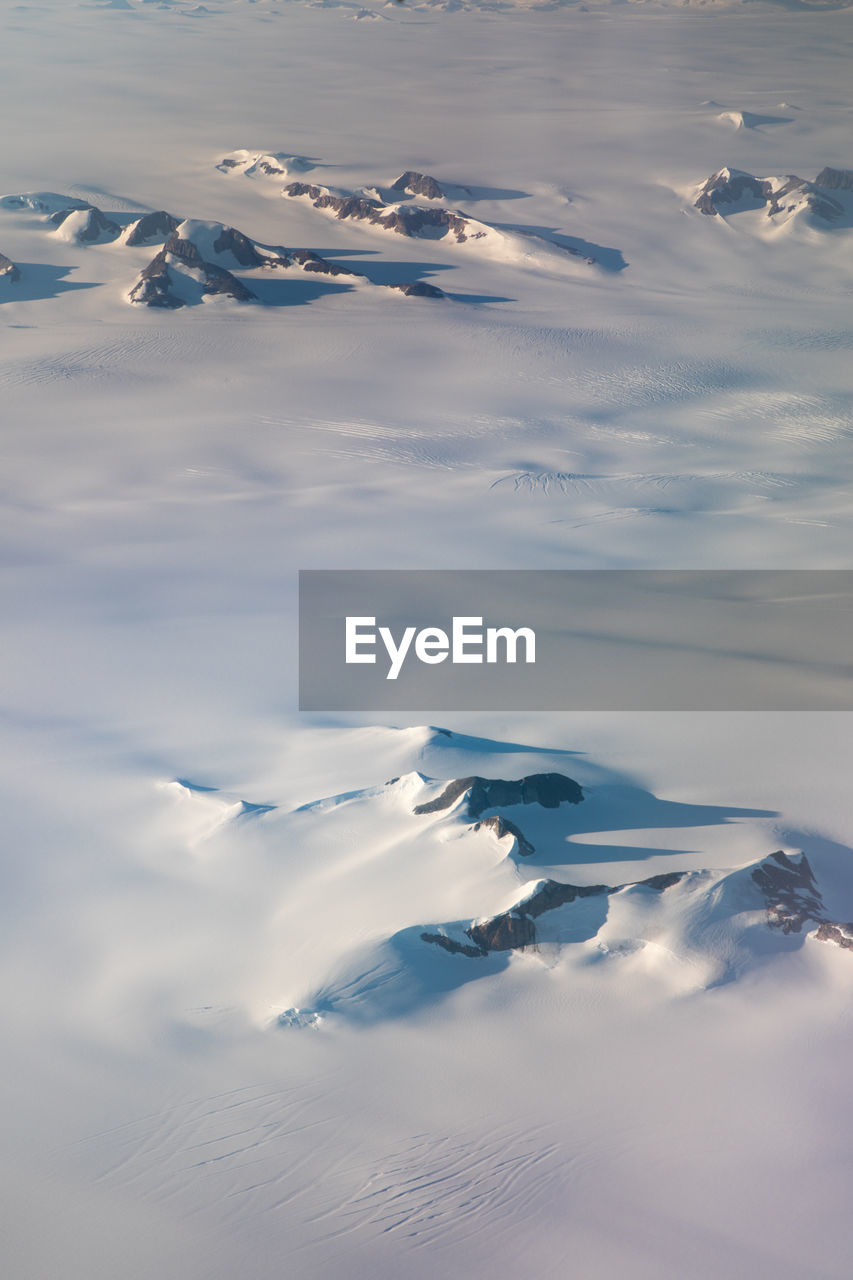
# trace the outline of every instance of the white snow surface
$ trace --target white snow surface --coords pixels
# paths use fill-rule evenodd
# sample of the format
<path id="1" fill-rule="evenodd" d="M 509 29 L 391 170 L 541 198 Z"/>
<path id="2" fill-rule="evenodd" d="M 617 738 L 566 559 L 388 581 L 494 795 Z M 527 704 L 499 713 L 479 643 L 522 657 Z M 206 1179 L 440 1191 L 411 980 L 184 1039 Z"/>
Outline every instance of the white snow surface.
<path id="1" fill-rule="evenodd" d="M 2 907 L 4 1273 L 14 1280 L 234 1280 L 424 1280 L 437 1274 L 704 1280 L 838 1280 L 849 1273 L 852 950 L 771 928 L 751 873 L 777 850 L 810 860 L 831 920 L 853 921 L 852 738 L 847 714 L 471 714 L 398 717 L 300 715 L 296 709 L 296 571 L 300 568 L 849 568 L 852 533 L 850 220 L 701 215 L 695 192 L 721 168 L 812 179 L 825 166 L 851 170 L 850 13 L 827 6 L 374 4 L 152 0 L 72 5 L 5 3 L 0 249 L 21 271 L 0 293 L 3 482 Z M 127 306 L 127 290 L 159 248 L 52 235 L 51 213 L 92 205 L 124 228 L 146 211 L 168 209 L 200 238 L 233 226 L 261 245 L 311 249 L 379 284 L 431 281 L 451 299 L 440 305 L 297 270 L 271 281 L 262 306 L 208 305 L 167 312 Z M 409 168 L 436 176 L 451 207 L 489 228 L 499 252 L 390 234 L 278 197 L 287 180 L 370 192 Z M 581 805 L 507 810 L 536 853 L 473 824 L 464 807 L 414 815 L 456 777 L 516 778 L 561 771 L 585 788 Z M 617 888 L 539 916 L 536 947 L 466 957 L 419 938 L 434 931 L 465 945 L 472 924 L 516 906 L 544 879 Z M 661 893 L 636 882 L 675 870 L 686 877 Z"/>

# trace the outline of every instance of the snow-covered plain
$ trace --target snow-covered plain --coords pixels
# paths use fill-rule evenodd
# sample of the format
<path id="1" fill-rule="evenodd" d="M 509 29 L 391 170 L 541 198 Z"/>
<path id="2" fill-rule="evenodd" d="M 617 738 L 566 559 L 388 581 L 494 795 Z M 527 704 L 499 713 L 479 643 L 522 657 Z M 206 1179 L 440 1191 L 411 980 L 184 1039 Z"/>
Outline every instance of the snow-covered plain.
<path id="1" fill-rule="evenodd" d="M 825 168 L 853 169 L 850 11 L 742 7 L 399 5 L 4 1 L 3 196 L 57 192 L 59 204 L 0 203 L 0 294 L 3 484 L 3 765 L 4 1275 L 92 1280 L 467 1276 L 840 1277 L 849 1273 L 851 950 L 818 938 L 813 916 L 796 932 L 770 928 L 755 871 L 779 850 L 812 866 L 829 921 L 853 921 L 850 721 L 848 715 L 441 715 L 450 737 L 410 719 L 392 724 L 296 713 L 297 568 L 851 567 L 851 217 L 821 220 L 804 200 L 780 217 L 749 201 L 712 216 L 694 207 L 705 182 L 721 170 L 811 181 Z M 256 300 L 207 295 L 187 268 L 180 309 L 149 308 L 128 295 L 164 242 L 125 243 L 134 220 L 163 209 L 211 259 L 222 224 L 261 246 L 307 249 L 359 276 L 225 260 Z M 529 856 L 457 809 L 413 813 L 455 778 L 517 778 L 553 771 L 578 781 L 584 802 L 505 811 L 536 848 Z M 468 928 L 518 905 L 541 879 L 614 889 L 539 917 L 536 945 L 474 957 L 422 941 L 422 931 L 465 943 Z M 381 203 L 457 210 L 483 237 L 411 236 L 280 194 L 293 181 Z M 407 169 L 434 176 L 446 194 L 434 202 L 391 189 Z M 380 285 L 432 283 L 445 298 L 409 297 Z M 674 871 L 692 875 L 667 889 L 627 887 Z M 285 175 L 249 171 L 255 156 L 276 159 Z"/>

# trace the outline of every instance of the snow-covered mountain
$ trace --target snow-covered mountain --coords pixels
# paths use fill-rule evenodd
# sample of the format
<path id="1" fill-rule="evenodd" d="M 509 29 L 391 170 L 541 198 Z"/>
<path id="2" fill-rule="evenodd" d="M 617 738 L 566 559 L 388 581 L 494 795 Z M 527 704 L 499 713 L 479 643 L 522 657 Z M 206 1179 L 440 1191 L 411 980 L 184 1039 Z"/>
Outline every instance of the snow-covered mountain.
<path id="1" fill-rule="evenodd" d="M 308 273 L 371 286 L 366 277 L 309 249 L 291 249 L 260 244 L 233 227 L 217 222 L 178 218 L 163 210 L 136 214 L 121 210 L 110 216 L 97 207 L 70 196 L 40 192 L 0 197 L 0 210 L 37 212 L 56 238 L 79 247 L 118 243 L 129 249 L 160 244 L 159 252 L 140 270 L 127 295 L 130 302 L 162 310 L 175 310 L 214 299 L 280 305 L 288 297 L 285 285 L 284 297 L 257 292 L 235 273 L 248 273 L 249 281 L 260 273 Z M 407 296 L 443 298 L 441 289 L 423 280 L 396 282 L 386 286 Z M 4 270 L 10 280 L 16 270 L 11 263 Z"/>
<path id="2" fill-rule="evenodd" d="M 789 174 L 782 177 L 758 177 L 741 170 L 725 168 L 712 175 L 700 189 L 694 205 L 704 214 L 726 218 L 740 213 L 761 211 L 777 226 L 783 226 L 794 220 L 804 219 L 817 227 L 850 226 L 853 222 L 853 171 L 824 167 L 812 182 Z"/>
<path id="3" fill-rule="evenodd" d="M 300 837 L 339 848 L 342 829 L 357 846 L 381 849 L 380 863 L 393 853 L 403 868 L 416 859 L 421 890 L 388 915 L 392 892 L 373 905 L 371 890 L 355 907 L 349 945 L 339 919 L 334 929 L 333 971 L 320 988 L 300 992 L 279 1016 L 282 1026 L 316 1026 L 336 1017 L 372 1022 L 409 1015 L 471 981 L 487 978 L 499 984 L 511 953 L 542 967 L 543 977 L 559 961 L 566 981 L 577 968 L 617 960 L 659 986 L 658 997 L 709 990 L 744 976 L 806 942 L 827 941 L 847 949 L 853 940 L 853 876 L 837 882 L 837 865 L 827 866 L 832 906 L 825 902 L 819 876 L 805 853 L 778 851 L 734 869 L 679 868 L 675 855 L 667 859 L 671 868 L 625 882 L 602 882 L 579 848 L 579 834 L 600 826 L 631 827 L 648 799 L 605 786 L 584 787 L 562 772 L 530 773 L 520 778 L 472 776 L 432 780 L 417 771 L 364 790 L 339 794 L 297 808 L 303 825 L 311 814 L 318 829 Z M 429 758 L 453 755 L 457 738 L 448 731 L 411 730 Z M 475 909 L 467 918 L 437 921 L 417 913 L 442 899 L 469 902 Z M 499 765 L 506 749 L 502 743 L 464 744 L 460 749 Z M 370 944 L 361 939 L 375 932 L 374 908 L 385 922 Z M 463 896 L 445 883 L 451 864 Z M 432 866 L 436 884 L 424 882 Z"/>

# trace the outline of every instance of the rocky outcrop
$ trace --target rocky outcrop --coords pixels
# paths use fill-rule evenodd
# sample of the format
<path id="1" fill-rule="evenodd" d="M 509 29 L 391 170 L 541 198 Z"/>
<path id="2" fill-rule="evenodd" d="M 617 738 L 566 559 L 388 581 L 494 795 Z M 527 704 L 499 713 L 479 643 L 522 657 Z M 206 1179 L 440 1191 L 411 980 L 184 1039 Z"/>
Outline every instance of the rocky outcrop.
<path id="1" fill-rule="evenodd" d="M 337 264 L 331 263 L 311 250 L 303 249 L 289 251 L 291 260 L 301 266 L 304 271 L 325 274 L 331 276 L 345 276 L 353 278 L 365 279 L 361 275 Z"/>
<path id="2" fill-rule="evenodd" d="M 184 306 L 186 302 L 175 292 L 175 283 L 166 263 L 166 258 L 159 255 L 142 272 L 138 281 L 129 292 L 130 302 L 161 309 L 178 309 Z"/>
<path id="3" fill-rule="evenodd" d="M 292 182 L 283 189 L 283 195 L 291 198 L 308 197 L 316 208 L 333 210 L 339 219 L 353 218 L 373 221 L 378 220 L 376 216 L 381 213 L 383 207 L 378 201 L 358 196 L 336 196 L 319 186 L 298 182 Z"/>
<path id="4" fill-rule="evenodd" d="M 441 299 L 445 297 L 443 291 L 437 287 L 422 281 L 415 282 L 396 284 L 387 287 L 401 292 L 406 296 L 424 297 Z"/>
<path id="5" fill-rule="evenodd" d="M 535 852 L 535 848 L 531 842 L 526 839 L 519 827 L 504 817 L 497 815 L 492 815 L 475 824 L 474 829 L 476 831 L 483 827 L 494 831 L 496 837 L 499 841 L 507 836 L 512 837 L 516 842 L 516 846 L 521 856 L 530 856 Z"/>
<path id="6" fill-rule="evenodd" d="M 434 231 L 443 234 L 452 234 L 459 243 L 484 236 L 486 231 L 473 229 L 471 222 L 458 213 L 443 209 L 425 209 L 418 206 L 388 208 L 375 200 L 353 195 L 337 196 L 313 184 L 294 182 L 284 188 L 283 194 L 288 197 L 308 197 L 315 208 L 331 210 L 339 220 L 351 219 L 368 222 L 408 237 L 419 237 Z"/>
<path id="7" fill-rule="evenodd" d="M 443 934 L 423 932 L 420 936 L 422 941 L 438 946 L 452 954 L 461 954 L 473 958 L 482 957 L 489 953 L 479 945 L 461 943 Z"/>
<path id="8" fill-rule="evenodd" d="M 484 952 L 516 950 L 535 944 L 536 940 L 536 930 L 532 919 L 527 915 L 520 912 L 511 911 L 503 913 L 488 920 L 472 925 L 467 932 L 473 943 Z"/>
<path id="9" fill-rule="evenodd" d="M 405 171 L 391 184 L 391 189 L 430 199 L 442 199 L 446 194 L 434 177 L 414 171 Z"/>
<path id="10" fill-rule="evenodd" d="M 724 169 L 713 175 L 707 180 L 693 206 L 706 215 L 713 216 L 717 214 L 719 205 L 730 205 L 741 202 L 745 196 L 750 196 L 759 204 L 764 203 L 766 198 L 764 184 L 750 174 Z"/>
<path id="11" fill-rule="evenodd" d="M 853 923 L 841 923 L 827 919 L 825 906 L 811 867 L 804 852 L 797 861 L 789 857 L 782 851 L 778 851 L 752 872 L 752 878 L 761 890 L 767 906 L 767 923 L 771 928 L 781 930 L 783 934 L 799 934 L 807 924 L 818 924 L 815 936 L 817 940 L 832 943 L 844 949 L 853 950 Z"/>
<path id="12" fill-rule="evenodd" d="M 468 791 L 467 815 L 476 820 L 485 810 L 523 804 L 538 804 L 546 808 L 557 808 L 562 803 L 578 804 L 583 800 L 582 787 L 572 779 L 559 773 L 532 774 L 519 780 L 487 779 L 476 775 L 451 781 L 439 797 L 414 808 L 415 815 L 423 815 L 448 809 Z"/>
<path id="13" fill-rule="evenodd" d="M 125 238 L 125 243 L 130 246 L 142 246 L 164 241 L 175 231 L 180 221 L 170 214 L 161 210 L 143 215 L 136 222 L 132 223 Z"/>
<path id="14" fill-rule="evenodd" d="M 314 163 L 308 157 L 293 155 L 250 152 L 246 150 L 238 150 L 222 158 L 215 167 L 222 172 L 227 173 L 240 168 L 249 178 L 261 175 L 266 178 L 274 178 L 285 176 L 289 173 L 314 168 Z"/>
<path id="15" fill-rule="evenodd" d="M 233 270 L 239 268 L 250 270 L 261 268 L 288 267 L 290 260 L 283 249 L 269 249 L 256 243 L 242 232 L 231 226 L 215 222 L 206 222 L 189 219 L 179 224 L 175 230 L 175 237 L 180 243 L 192 245 L 206 262 Z"/>
<path id="16" fill-rule="evenodd" d="M 258 300 L 253 291 L 232 274 L 293 268 L 312 274 L 367 282 L 367 277 L 349 268 L 329 261 L 310 249 L 288 249 L 260 244 L 230 225 L 190 219 L 181 221 L 165 210 L 153 211 L 117 223 L 91 204 L 71 197 L 47 192 L 0 197 L 0 208 L 40 212 L 63 239 L 90 244 L 119 240 L 129 248 L 161 244 L 161 251 L 141 272 L 129 292 L 130 302 L 166 309 L 177 309 L 208 295 L 224 294 L 242 302 Z M 380 202 L 354 197 L 333 202 L 340 216 L 372 217 L 384 209 Z M 394 288 L 407 296 L 442 299 L 443 291 L 421 280 L 376 288 Z M 194 297 L 192 288 L 181 288 L 173 267 L 192 272 L 202 290 Z M 0 279 L 17 280 L 19 271 L 8 259 L 0 259 Z M 322 189 L 293 183 L 294 190 L 322 196 Z M 419 225 L 418 218 L 435 213 L 446 219 L 444 210 L 410 211 L 418 216 L 411 225 Z M 246 157 L 233 160 L 233 167 L 246 163 Z M 267 158 L 262 158 L 256 162 L 262 170 Z"/>
<path id="17" fill-rule="evenodd" d="M 16 265 L 7 257 L 0 252 L 0 281 L 17 282 L 20 278 L 20 271 Z"/>
<path id="18" fill-rule="evenodd" d="M 815 177 L 815 186 L 829 190 L 853 190 L 853 170 L 835 169 L 827 166 Z"/>
<path id="19" fill-rule="evenodd" d="M 101 210 L 93 206 L 87 206 L 82 209 L 77 205 L 53 213 L 48 220 L 58 228 L 65 226 L 69 219 L 73 219 L 73 235 L 76 240 L 83 243 L 105 242 L 117 238 L 121 232 L 121 227 L 103 214 Z"/>
<path id="20" fill-rule="evenodd" d="M 130 301 L 158 308 L 177 309 L 187 304 L 182 298 L 172 271 L 173 266 L 188 271 L 199 286 L 202 297 L 221 295 L 230 297 L 236 301 L 246 302 L 255 300 L 255 295 L 227 270 L 205 261 L 194 244 L 172 232 L 162 249 L 142 271 L 139 280 L 129 294 Z"/>
<path id="21" fill-rule="evenodd" d="M 781 929 L 784 934 L 799 933 L 807 920 L 824 921 L 824 905 L 808 860 L 804 852 L 796 862 L 782 851 L 778 851 L 752 872 L 752 878 L 762 892 L 767 905 L 767 922 L 773 928 Z"/>
<path id="22" fill-rule="evenodd" d="M 388 229 L 408 237 L 420 237 L 432 231 L 452 234 L 458 244 L 470 239 L 482 239 L 485 235 L 485 230 L 473 230 L 471 222 L 459 214 L 446 209 L 424 209 L 417 206 L 404 207 L 393 210 L 380 220 L 382 225 Z"/>
<path id="23" fill-rule="evenodd" d="M 853 923 L 841 924 L 825 921 L 817 929 L 815 937 L 820 941 L 831 942 L 844 949 L 853 950 Z"/>
<path id="24" fill-rule="evenodd" d="M 545 879 L 538 882 L 532 892 L 504 912 L 473 923 L 464 931 L 471 944 L 462 943 L 444 934 L 422 932 L 421 940 L 439 946 L 452 953 L 475 957 L 487 955 L 491 952 L 523 949 L 537 944 L 535 920 L 546 913 L 585 898 L 606 896 L 628 888 L 646 888 L 662 893 L 683 879 L 686 873 L 666 873 L 627 885 L 609 886 L 601 884 L 582 886 Z"/>
<path id="25" fill-rule="evenodd" d="M 276 264 L 258 253 L 254 243 L 241 232 L 230 226 L 224 226 L 213 244 L 214 252 L 218 254 L 226 254 L 230 253 L 240 266 L 246 268 L 252 268 Z M 285 260 L 279 259 L 280 265 L 287 265 Z"/>
<path id="26" fill-rule="evenodd" d="M 783 178 L 760 178 L 744 171 L 724 168 L 707 180 L 693 205 L 705 215 L 722 215 L 735 211 L 737 206 L 764 208 L 768 217 L 805 209 L 829 222 L 836 220 L 844 214 L 843 206 L 827 192 L 830 185 L 835 189 L 843 189 L 848 171 L 823 169 L 814 183 L 790 174 Z M 829 175 L 830 183 L 820 182 Z"/>

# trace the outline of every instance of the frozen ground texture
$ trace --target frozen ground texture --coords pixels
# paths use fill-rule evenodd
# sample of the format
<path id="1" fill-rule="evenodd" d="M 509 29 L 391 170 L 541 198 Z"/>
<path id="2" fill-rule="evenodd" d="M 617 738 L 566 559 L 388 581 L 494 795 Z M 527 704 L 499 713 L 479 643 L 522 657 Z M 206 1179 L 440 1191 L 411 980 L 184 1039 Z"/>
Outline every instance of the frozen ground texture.
<path id="1" fill-rule="evenodd" d="M 850 1106 L 847 1081 L 853 953 L 830 931 L 852 919 L 849 722 L 845 716 L 466 716 L 452 734 L 295 715 L 295 570 L 300 567 L 850 567 L 851 236 L 844 186 L 830 188 L 844 213 L 828 220 L 801 194 L 778 217 L 756 198 L 707 215 L 695 203 L 723 169 L 773 186 L 851 168 L 850 13 L 782 8 L 377 6 L 115 2 L 3 6 L 5 136 L 0 215 L 3 436 L 4 1095 L 9 1102 L 2 1165 L 10 1276 L 110 1280 L 433 1276 L 438 1272 L 650 1277 L 846 1277 Z M 196 266 L 180 309 L 134 305 L 128 292 L 179 226 L 204 261 L 242 281 L 258 300 L 204 294 Z M 516 779 L 556 771 L 582 785 L 582 804 L 413 813 L 456 778 Z M 484 236 L 413 235 L 281 192 L 294 181 L 397 210 L 419 206 L 460 212 Z M 232 227 L 257 246 L 308 249 L 357 277 L 282 265 L 246 267 L 214 244 Z M 478 948 L 476 927 L 514 911 L 522 946 L 469 956 L 420 937 L 423 932 Z M 786 929 L 765 889 L 802 870 L 799 929 Z M 523 924 L 540 881 L 614 891 L 584 894 Z M 393 188 L 406 171 L 434 177 L 443 197 Z M 445 299 L 410 298 L 380 285 L 430 282 Z M 484 823 L 494 816 L 517 826 L 534 853 Z M 178 224 L 156 222 L 133 244 L 128 227 L 163 210 Z M 41 209 L 13 199 L 31 192 L 57 195 Z"/>

